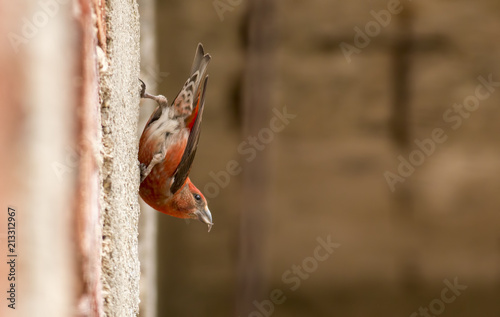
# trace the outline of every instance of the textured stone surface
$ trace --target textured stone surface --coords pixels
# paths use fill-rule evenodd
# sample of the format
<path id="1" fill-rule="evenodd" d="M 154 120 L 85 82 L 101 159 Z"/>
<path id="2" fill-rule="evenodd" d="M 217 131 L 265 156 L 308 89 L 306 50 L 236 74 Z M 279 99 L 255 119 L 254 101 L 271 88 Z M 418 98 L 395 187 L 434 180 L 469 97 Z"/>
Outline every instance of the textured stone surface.
<path id="1" fill-rule="evenodd" d="M 140 270 L 138 256 L 138 228 L 139 210 L 138 197 L 139 171 L 137 163 L 137 137 L 136 132 L 138 120 L 139 90 L 139 19 L 137 3 L 133 1 L 112 1 L 107 1 L 107 66 L 101 71 L 102 123 L 103 132 L 102 201 L 103 240 L 102 249 L 102 275 L 105 316 L 134 316 L 138 313 L 139 303 L 139 286 Z"/>

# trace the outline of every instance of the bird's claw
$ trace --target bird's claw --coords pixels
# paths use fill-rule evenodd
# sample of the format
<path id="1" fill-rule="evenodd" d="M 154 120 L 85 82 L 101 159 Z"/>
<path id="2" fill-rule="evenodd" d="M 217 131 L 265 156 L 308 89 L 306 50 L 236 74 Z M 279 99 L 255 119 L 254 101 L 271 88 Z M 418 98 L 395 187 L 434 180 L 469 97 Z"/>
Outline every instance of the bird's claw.
<path id="1" fill-rule="evenodd" d="M 144 82 L 139 78 L 139 80 L 141 83 L 141 87 L 140 96 L 141 98 L 145 98 L 145 96 L 146 86 Z"/>
<path id="2" fill-rule="evenodd" d="M 142 183 L 147 175 L 145 175 L 145 174 L 147 167 L 144 163 L 142 163 L 139 165 L 140 169 L 140 183 Z"/>
<path id="3" fill-rule="evenodd" d="M 150 163 L 146 167 L 146 164 L 142 163 L 140 164 L 141 182 L 142 183 L 146 177 L 150 174 L 153 168 L 164 159 L 165 155 L 163 152 L 157 152 L 153 157 Z"/>
<path id="4" fill-rule="evenodd" d="M 154 100 L 162 107 L 167 107 L 168 105 L 168 101 L 166 97 L 162 95 L 157 95 L 159 96 L 152 95 L 146 92 L 146 84 L 139 78 L 140 83 L 141 81 L 141 86 L 140 97 L 142 98 L 146 98 Z"/>

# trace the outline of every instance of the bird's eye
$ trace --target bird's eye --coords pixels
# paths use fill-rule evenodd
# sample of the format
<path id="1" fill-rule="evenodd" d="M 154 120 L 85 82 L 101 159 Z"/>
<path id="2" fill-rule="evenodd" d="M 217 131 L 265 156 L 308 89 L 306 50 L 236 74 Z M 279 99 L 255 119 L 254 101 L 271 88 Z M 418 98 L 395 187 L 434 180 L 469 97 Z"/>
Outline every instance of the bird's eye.
<path id="1" fill-rule="evenodd" d="M 201 200 L 201 196 L 198 194 L 193 194 L 193 195 L 195 199 L 195 200 L 200 201 Z"/>

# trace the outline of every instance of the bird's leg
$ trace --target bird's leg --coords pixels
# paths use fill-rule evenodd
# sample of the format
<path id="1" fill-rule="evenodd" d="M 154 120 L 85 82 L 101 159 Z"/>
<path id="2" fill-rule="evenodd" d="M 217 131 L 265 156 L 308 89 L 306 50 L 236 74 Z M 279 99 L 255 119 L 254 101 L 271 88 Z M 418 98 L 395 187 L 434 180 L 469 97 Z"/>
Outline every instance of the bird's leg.
<path id="1" fill-rule="evenodd" d="M 161 107 L 165 107 L 168 106 L 168 101 L 166 97 L 162 95 L 152 95 L 146 92 L 146 86 L 144 82 L 140 79 L 139 79 L 141 83 L 141 88 L 140 97 L 142 98 L 146 98 L 155 100 Z"/>
<path id="2" fill-rule="evenodd" d="M 159 152 L 154 155 L 151 161 L 147 167 L 146 168 L 146 164 L 142 163 L 140 165 L 140 170 L 141 178 L 140 182 L 142 183 L 146 177 L 150 174 L 153 168 L 164 159 L 165 155 L 163 152 Z"/>

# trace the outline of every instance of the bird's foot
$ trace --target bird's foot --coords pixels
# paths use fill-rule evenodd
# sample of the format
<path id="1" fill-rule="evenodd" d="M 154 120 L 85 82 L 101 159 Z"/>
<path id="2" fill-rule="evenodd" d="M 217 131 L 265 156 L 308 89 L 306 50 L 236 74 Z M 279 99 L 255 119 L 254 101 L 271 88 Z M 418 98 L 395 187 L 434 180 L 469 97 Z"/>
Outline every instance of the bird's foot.
<path id="1" fill-rule="evenodd" d="M 139 80 L 141 83 L 140 97 L 142 98 L 146 98 L 155 100 L 161 107 L 165 107 L 168 106 L 168 101 L 166 97 L 162 95 L 152 95 L 146 92 L 146 86 L 144 82 L 140 79 Z"/>
<path id="2" fill-rule="evenodd" d="M 165 154 L 161 152 L 159 152 L 154 155 L 151 161 L 147 167 L 144 163 L 140 163 L 140 170 L 141 178 L 140 182 L 142 183 L 146 177 L 150 174 L 152 170 L 158 163 L 162 162 L 165 156 Z"/>

